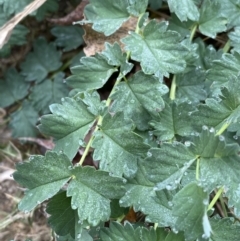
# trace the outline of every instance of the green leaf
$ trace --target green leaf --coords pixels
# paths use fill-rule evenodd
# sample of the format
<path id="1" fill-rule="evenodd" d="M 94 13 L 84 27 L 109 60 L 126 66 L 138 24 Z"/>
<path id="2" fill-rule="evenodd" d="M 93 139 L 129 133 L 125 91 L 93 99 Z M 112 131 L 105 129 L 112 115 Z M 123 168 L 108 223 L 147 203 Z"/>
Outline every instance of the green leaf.
<path id="1" fill-rule="evenodd" d="M 149 1 L 150 8 L 154 9 L 155 10 L 159 9 L 162 5 L 162 0 L 149 0 L 148 3 Z"/>
<path id="2" fill-rule="evenodd" d="M 209 0 L 205 0 L 202 5 L 200 10 L 199 29 L 201 33 L 212 38 L 215 38 L 217 33 L 226 31 L 227 27 L 226 28 L 227 21 L 228 23 L 227 18 L 223 17 L 221 13 L 221 4 L 217 2 L 213 2 Z"/>
<path id="3" fill-rule="evenodd" d="M 144 168 L 140 165 L 134 179 L 128 181 L 126 185 L 126 189 L 127 191 L 125 195 L 119 200 L 120 206 L 127 207 L 133 206 L 133 207 L 136 212 L 140 211 L 146 215 L 145 221 L 157 223 L 161 226 L 172 226 L 176 221 L 171 212 L 171 200 L 172 198 L 167 191 L 161 191 L 156 193 L 154 187 L 154 183 L 148 180 L 148 174 Z"/>
<path id="4" fill-rule="evenodd" d="M 35 85 L 32 89 L 32 91 L 29 97 L 34 108 L 38 111 L 45 114 L 50 112 L 49 111 L 49 105 L 53 103 L 59 103 L 62 97 L 63 97 L 67 96 L 69 91 L 67 87 L 63 82 L 64 75 L 61 71 L 55 75 L 55 76 L 53 80 L 47 79 L 40 83 Z"/>
<path id="5" fill-rule="evenodd" d="M 14 28 L 8 41 L 7 42 L 0 51 L 0 57 L 4 57 L 8 56 L 11 52 L 11 49 L 12 47 L 17 45 L 18 46 L 24 45 L 27 41 L 26 40 L 26 36 L 29 32 L 29 30 L 24 26 L 19 24 Z"/>
<path id="6" fill-rule="evenodd" d="M 191 36 L 190 35 L 190 30 L 193 24 L 193 22 L 189 20 L 187 21 L 182 22 L 176 15 L 172 13 L 169 22 L 168 30 L 174 31 L 179 33 L 183 37 Z"/>
<path id="7" fill-rule="evenodd" d="M 211 237 L 211 240 L 214 241 L 227 241 L 225 240 L 232 241 L 238 241 L 239 239 L 240 227 L 238 224 L 234 224 L 232 220 L 229 218 L 220 219 L 218 218 L 211 218 L 210 221 L 213 229 L 213 233 Z"/>
<path id="8" fill-rule="evenodd" d="M 177 0 L 179 1 L 171 0 L 167 0 L 169 7 L 171 12 L 175 12 L 175 13 L 181 21 L 181 22 L 186 21 L 189 19 L 194 21 L 198 21 L 200 15 L 198 9 L 193 0 Z"/>
<path id="9" fill-rule="evenodd" d="M 35 13 L 35 18 L 36 16 L 37 21 L 42 21 L 47 14 L 50 13 L 56 12 L 58 9 L 58 7 L 59 5 L 57 0 L 47 0 L 44 4 L 39 7 Z"/>
<path id="10" fill-rule="evenodd" d="M 17 1 L 17 2 L 14 0 L 0 0 L 0 5 L 4 6 L 3 7 L 3 11 L 8 15 L 12 15 L 11 14 L 17 13 L 23 10 L 24 7 L 28 5 L 31 1 L 32 0 L 25 0 Z"/>
<path id="11" fill-rule="evenodd" d="M 23 77 L 13 68 L 9 68 L 5 74 L 4 79 L 0 80 L 0 106 L 2 107 L 6 107 L 12 105 L 13 103 L 18 101 L 24 98 L 28 93 L 29 84 L 25 82 Z"/>
<path id="12" fill-rule="evenodd" d="M 64 236 L 70 233 L 71 237 L 75 238 L 75 225 L 78 221 L 78 218 L 76 218 L 76 214 L 77 212 L 71 208 L 71 198 L 66 196 L 66 192 L 65 191 L 57 194 L 53 197 L 52 197 L 50 201 L 47 205 L 46 212 L 50 215 L 51 215 L 48 220 L 48 223 L 57 235 Z"/>
<path id="13" fill-rule="evenodd" d="M 179 187 L 181 179 L 182 179 L 183 175 L 187 175 L 187 171 L 193 164 L 197 158 L 196 154 L 192 150 L 191 144 L 189 141 L 184 144 L 175 141 L 172 144 L 168 143 L 163 143 L 161 148 L 151 148 L 148 153 L 148 157 L 143 161 L 141 163 L 142 169 L 143 167 L 146 173 L 147 173 L 147 177 L 149 181 L 155 183 L 155 190 L 162 190 L 164 189 L 169 190 L 173 190 Z"/>
<path id="14" fill-rule="evenodd" d="M 101 1 L 95 0 L 91 0 L 89 4 L 85 7 L 84 12 L 84 14 L 87 19 L 87 21 L 83 21 L 81 22 L 93 23 L 92 27 L 95 31 L 102 32 L 107 36 L 111 35 L 112 34 L 118 30 L 125 21 L 127 21 L 130 16 L 130 15 L 127 10 L 129 6 L 129 1 L 127 0 L 120 0 L 116 2 L 114 2 L 110 0 Z"/>
<path id="15" fill-rule="evenodd" d="M 46 40 L 43 38 L 39 38 L 34 42 L 33 47 L 33 52 L 29 53 L 26 58 L 26 59 L 21 65 L 21 70 L 22 70 L 21 74 L 25 76 L 27 81 L 32 81 L 37 80 L 35 81 L 40 82 L 46 78 L 49 72 L 51 72 L 57 70 L 62 64 L 60 61 L 61 53 L 56 50 L 56 48 L 53 43 L 48 44 Z"/>
<path id="16" fill-rule="evenodd" d="M 182 189 L 174 196 L 173 201 L 173 215 L 177 217 L 175 225 L 175 229 L 185 231 L 185 240 L 190 241 L 194 240 L 200 237 L 204 237 L 206 239 L 210 237 L 211 233 L 211 228 L 206 212 L 207 207 L 208 203 L 208 194 L 204 192 L 202 188 L 195 183 L 190 183 Z"/>
<path id="17" fill-rule="evenodd" d="M 30 211 L 34 208 L 39 204 L 55 195 L 60 189 L 71 177 L 71 173 L 68 167 L 72 165 L 68 158 L 62 154 L 58 154 L 54 152 L 47 152 L 45 156 L 38 155 L 30 157 L 30 161 L 18 164 L 16 168 L 17 170 L 13 175 L 15 180 L 23 186 L 27 188 L 28 190 L 23 198 L 20 202 L 18 206 L 20 210 L 25 211 Z"/>
<path id="18" fill-rule="evenodd" d="M 73 209 L 78 209 L 78 214 L 81 221 L 87 220 L 89 224 L 95 226 L 101 221 L 107 221 L 110 217 L 111 212 L 110 205 L 110 199 L 115 199 L 120 198 L 125 192 L 123 179 L 111 176 L 110 176 L 108 172 L 100 171 L 88 166 L 84 167 L 78 166 L 71 171 L 74 176 L 69 185 L 67 191 L 67 196 L 71 196 L 72 200 L 71 204 Z"/>
<path id="19" fill-rule="evenodd" d="M 32 106 L 26 99 L 22 104 L 22 105 L 17 111 L 13 112 L 10 116 L 11 120 L 9 124 L 9 128 L 12 129 L 12 137 L 33 137 L 37 136 L 38 130 L 37 132 L 36 123 L 39 117 L 38 114 Z"/>
<path id="20" fill-rule="evenodd" d="M 141 66 L 144 73 L 149 74 L 154 74 L 158 76 L 164 75 L 168 77 L 170 72 L 175 74 L 183 72 L 186 66 L 186 62 L 184 58 L 188 53 L 187 48 L 180 43 L 181 37 L 177 32 L 167 31 L 167 26 L 166 22 L 157 23 L 155 20 L 151 20 L 146 26 L 143 31 L 142 35 L 133 32 L 128 36 L 121 41 L 125 44 L 126 50 L 131 52 L 131 59 L 141 62 Z"/>
<path id="21" fill-rule="evenodd" d="M 84 32 L 83 29 L 78 26 L 57 26 L 51 29 L 51 33 L 57 38 L 55 41 L 56 45 L 60 47 L 63 47 L 63 51 L 69 51 L 77 48 L 83 44 L 83 42 L 84 42 L 82 37 Z"/>
<path id="22" fill-rule="evenodd" d="M 100 169 L 108 171 L 115 175 L 120 176 L 124 174 L 129 177 L 134 175 L 137 170 L 137 159 L 146 155 L 148 149 L 148 145 L 144 144 L 142 138 L 136 134 L 132 132 L 133 128 L 133 124 L 131 120 L 124 118 L 123 113 L 119 112 L 112 117 L 110 114 L 106 114 L 103 119 L 102 124 L 99 131 L 95 133 L 95 138 L 91 147 L 95 148 L 93 155 L 93 159 L 100 162 Z"/>
<path id="23" fill-rule="evenodd" d="M 228 36 L 230 40 L 230 43 L 233 48 L 234 51 L 236 51 L 240 52 L 240 25 L 239 27 L 235 27 L 234 29 L 235 30 L 230 32 L 229 31 Z"/>
<path id="24" fill-rule="evenodd" d="M 212 95 L 219 95 L 221 87 L 226 86 L 229 79 L 232 79 L 232 76 L 238 76 L 238 74 L 240 66 L 240 54 L 236 51 L 232 54 L 224 53 L 221 58 L 221 59 L 214 60 L 213 63 L 212 67 L 207 73 L 207 78 L 211 85 L 211 89 L 213 93 Z"/>
<path id="25" fill-rule="evenodd" d="M 140 14 L 145 13 L 146 10 L 148 5 L 148 0 L 129 0 L 129 2 L 130 6 L 127 9 L 130 14 L 135 16 L 139 16 Z"/>
<path id="26" fill-rule="evenodd" d="M 177 103 L 173 101 L 174 102 L 165 102 L 165 107 L 162 112 L 160 112 L 158 117 L 148 123 L 154 128 L 153 134 L 157 136 L 160 141 L 165 141 L 173 139 L 176 135 L 184 136 L 188 135 L 192 133 L 192 127 L 188 125 L 186 125 L 187 120 L 188 122 L 189 117 L 192 113 L 194 111 L 193 106 L 185 102 L 178 104 Z"/>
<path id="27" fill-rule="evenodd" d="M 159 82 L 159 80 L 153 76 L 146 75 L 141 71 L 140 71 L 133 75 L 133 77 L 126 81 L 121 83 L 116 87 L 116 91 L 111 95 L 111 99 L 114 101 L 111 107 L 111 112 L 124 111 L 124 116 L 133 120 L 139 130 L 146 130 L 148 127 L 148 123 L 151 119 L 151 116 L 149 114 L 156 116 L 164 107 L 164 102 L 161 96 L 167 93 L 168 89 L 166 86 Z"/>
<path id="28" fill-rule="evenodd" d="M 56 144 L 55 149 L 57 151 L 62 151 L 71 159 L 75 156 L 85 136 L 93 125 L 95 118 L 95 116 L 88 111 L 87 107 L 80 98 L 76 100 L 67 97 L 62 99 L 62 104 L 52 104 L 50 107 L 52 114 L 46 115 L 41 118 L 41 125 L 39 125 L 39 130 L 46 135 L 53 136 Z"/>
<path id="29" fill-rule="evenodd" d="M 195 125 L 196 129 L 199 130 L 201 129 L 203 125 L 207 125 L 209 127 L 214 127 L 217 133 L 221 128 L 225 128 L 231 125 L 240 121 L 240 102 L 239 95 L 240 87 L 238 79 L 234 78 L 226 84 L 226 86 L 221 91 L 222 94 L 220 95 L 218 100 L 212 98 L 206 99 L 205 104 L 200 104 L 198 107 L 198 111 L 193 113 L 191 122 Z"/>
<path id="30" fill-rule="evenodd" d="M 206 78 L 205 71 L 202 70 L 197 67 L 196 69 L 192 69 L 189 73 L 177 75 L 176 80 L 177 89 L 176 94 L 176 98 L 181 101 L 186 101 L 190 102 L 197 103 L 206 99 L 207 95 L 205 88 L 205 83 L 204 83 Z"/>
<path id="31" fill-rule="evenodd" d="M 109 228 L 105 228 L 101 230 L 100 236 L 102 241 L 120 241 L 118 240 L 125 241 L 161 241 L 158 237 L 159 228 L 156 232 L 153 228 L 149 229 L 148 229 L 144 227 L 137 227 L 135 230 L 132 225 L 128 222 L 125 223 L 124 226 L 116 222 L 111 222 Z"/>
<path id="32" fill-rule="evenodd" d="M 239 5 L 239 1 L 231 0 L 217 0 L 218 4 L 219 2 L 221 6 L 221 12 L 224 17 L 228 19 L 228 29 L 235 26 L 239 26 L 240 24 L 240 16 Z"/>
<path id="33" fill-rule="evenodd" d="M 113 66 L 117 66 L 120 67 L 120 75 L 119 77 L 125 76 L 127 74 L 132 70 L 133 66 L 133 64 L 128 62 L 127 59 L 127 54 L 122 52 L 122 51 L 118 43 L 116 43 L 116 42 L 112 45 L 106 42 L 105 45 L 105 49 L 101 54 L 107 61 L 109 65 Z"/>
<path id="34" fill-rule="evenodd" d="M 97 54 L 93 57 L 84 57 L 80 59 L 81 64 L 70 69 L 73 75 L 67 78 L 67 83 L 72 87 L 78 89 L 78 91 L 83 92 L 87 90 L 99 89 L 103 86 L 113 73 L 117 71 L 117 68 L 113 67 L 114 66 L 109 65 L 103 56 L 99 54 Z"/>

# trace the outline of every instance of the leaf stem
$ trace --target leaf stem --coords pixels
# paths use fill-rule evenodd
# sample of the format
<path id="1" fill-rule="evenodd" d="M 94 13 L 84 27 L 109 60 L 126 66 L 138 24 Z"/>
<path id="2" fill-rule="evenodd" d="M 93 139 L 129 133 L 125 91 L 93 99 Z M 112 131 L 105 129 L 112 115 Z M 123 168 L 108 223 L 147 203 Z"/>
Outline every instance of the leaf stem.
<path id="1" fill-rule="evenodd" d="M 218 131 L 215 136 L 219 136 L 220 135 L 229 127 L 230 123 L 228 122 L 224 123 L 224 124 Z"/>
<path id="2" fill-rule="evenodd" d="M 228 52 L 231 46 L 230 44 L 230 40 L 228 38 L 228 41 L 226 43 L 223 48 L 223 52 L 226 53 Z"/>
<path id="3" fill-rule="evenodd" d="M 154 230 L 156 230 L 158 226 L 158 223 L 154 223 Z"/>
<path id="4" fill-rule="evenodd" d="M 174 75 L 172 80 L 170 92 L 170 99 L 173 100 L 175 99 L 176 89 L 177 85 L 176 84 L 176 75 Z"/>
<path id="5" fill-rule="evenodd" d="M 208 211 L 213 208 L 213 207 L 221 195 L 224 189 L 222 188 L 224 187 L 221 187 L 216 194 L 212 200 L 208 207 Z"/>
<path id="6" fill-rule="evenodd" d="M 200 180 L 199 179 L 200 174 L 199 176 L 200 169 L 200 159 L 201 158 L 197 157 L 196 171 L 196 180 Z"/>
<path id="7" fill-rule="evenodd" d="M 196 32 L 198 25 L 199 24 L 196 24 L 192 27 L 190 37 L 190 38 L 191 43 Z"/>

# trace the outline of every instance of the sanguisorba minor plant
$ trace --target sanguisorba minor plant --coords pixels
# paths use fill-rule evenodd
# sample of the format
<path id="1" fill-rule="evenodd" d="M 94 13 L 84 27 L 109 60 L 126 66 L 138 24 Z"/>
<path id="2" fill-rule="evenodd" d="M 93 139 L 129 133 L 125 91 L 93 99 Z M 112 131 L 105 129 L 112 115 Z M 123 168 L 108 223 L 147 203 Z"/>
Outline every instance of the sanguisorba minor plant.
<path id="1" fill-rule="evenodd" d="M 240 40 L 240 2 L 232 0 L 168 0 L 164 7 L 168 6 L 171 13 L 171 19 L 164 21 L 149 18 L 147 11 L 148 0 L 91 0 L 85 9 L 85 20 L 80 24 L 92 24 L 92 29 L 108 36 L 113 35 L 129 18 L 138 17 L 134 31 L 129 31 L 127 35 L 113 44 L 105 43 L 105 49 L 93 56 L 81 58 L 79 66 L 72 67 L 72 74 L 66 81 L 73 89 L 68 97 L 62 99 L 62 103 L 50 105 L 51 114 L 42 116 L 39 128 L 42 133 L 55 139 L 55 148 L 44 156 L 37 155 L 31 156 L 29 160 L 17 165 L 14 179 L 27 189 L 23 198 L 19 204 L 19 209 L 27 213 L 48 199 L 46 211 L 49 215 L 49 223 L 59 240 L 146 241 L 200 241 L 204 240 L 221 241 L 240 241 L 240 164 L 238 135 L 240 135 Z M 116 77 L 110 96 L 101 102 L 98 90 L 103 87 L 110 78 Z M 82 165 L 89 154 L 99 163 L 98 167 Z M 132 209 L 137 214 L 136 222 L 131 222 L 124 216 Z M 229 38 L 222 47 L 218 47 L 214 39 L 220 38 L 220 34 Z M 77 165 L 71 162 L 81 146 L 84 151 Z M 207 45 L 208 41 L 214 45 Z"/>

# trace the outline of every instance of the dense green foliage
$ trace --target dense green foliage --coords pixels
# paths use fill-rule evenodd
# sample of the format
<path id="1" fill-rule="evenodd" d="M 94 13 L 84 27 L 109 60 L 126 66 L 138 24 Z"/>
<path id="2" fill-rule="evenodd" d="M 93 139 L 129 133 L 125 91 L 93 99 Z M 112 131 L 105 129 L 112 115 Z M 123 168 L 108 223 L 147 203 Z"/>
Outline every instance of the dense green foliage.
<path id="1" fill-rule="evenodd" d="M 53 137 L 55 141 L 55 148 L 44 156 L 36 155 L 24 162 L 17 165 L 14 179 L 28 190 L 19 204 L 19 209 L 28 213 L 44 201 L 48 200 L 46 212 L 50 215 L 49 222 L 59 241 L 91 241 L 95 240 L 108 241 L 226 241 L 239 241 L 240 233 L 240 148 L 239 144 L 240 126 L 240 81 L 239 77 L 240 57 L 240 20 L 240 2 L 231 0 L 177 0 L 158 1 L 137 0 L 102 1 L 91 0 L 84 10 L 86 18 L 81 24 L 91 23 L 94 30 L 109 36 L 116 32 L 131 16 L 139 18 L 134 31 L 130 31 L 121 41 L 125 46 L 123 50 L 118 43 L 110 44 L 105 42 L 105 50 L 90 57 L 82 57 L 79 64 L 71 68 L 72 74 L 65 80 L 72 89 L 68 97 L 61 81 L 64 75 L 61 71 L 60 53 L 55 46 L 60 46 L 66 51 L 76 48 L 78 44 L 71 35 L 81 38 L 82 32 L 72 27 L 55 27 L 52 32 L 58 39 L 53 43 L 48 43 L 42 38 L 36 39 L 32 51 L 22 64 L 20 73 L 11 68 L 6 74 L 5 81 L 0 83 L 1 89 L 0 102 L 5 107 L 25 98 L 20 110 L 12 114 L 11 126 L 15 126 L 15 136 L 34 135 L 35 115 L 42 114 L 39 129 L 44 135 Z M 169 8 L 171 15 L 169 22 L 147 18 L 146 10 L 149 4 L 160 12 Z M 109 97 L 103 101 L 99 93 L 99 89 L 114 81 Z M 229 37 L 224 46 L 218 47 L 214 39 L 226 32 Z M 23 116 L 28 119 L 29 126 L 16 130 L 17 120 Z M 133 209 L 137 216 L 136 220 L 123 222 L 126 214 Z M 83 165 L 90 154 L 95 162 L 94 166 Z M 81 147 L 83 152 L 77 164 L 75 157 Z M 14 12 L 5 2 L 4 9 Z M 26 101 L 27 88 L 32 90 Z M 47 92 L 47 97 L 41 98 L 40 93 Z M 51 113 L 47 114 L 46 108 L 50 104 Z M 68 36 L 63 39 L 61 33 Z"/>

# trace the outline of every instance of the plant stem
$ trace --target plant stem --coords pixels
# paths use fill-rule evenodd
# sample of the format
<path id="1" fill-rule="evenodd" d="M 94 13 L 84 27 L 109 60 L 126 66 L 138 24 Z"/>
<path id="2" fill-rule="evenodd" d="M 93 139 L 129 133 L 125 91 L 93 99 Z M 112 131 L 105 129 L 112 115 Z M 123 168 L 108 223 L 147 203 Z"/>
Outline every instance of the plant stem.
<path id="1" fill-rule="evenodd" d="M 200 159 L 198 156 L 197 160 L 196 171 L 196 180 L 199 180 L 199 176 L 200 164 Z"/>
<path id="2" fill-rule="evenodd" d="M 156 230 L 158 226 L 158 223 L 154 223 L 154 230 Z"/>
<path id="3" fill-rule="evenodd" d="M 215 204 L 216 203 L 218 199 L 221 195 L 223 191 L 223 187 L 221 187 L 216 194 L 212 200 L 208 207 L 208 210 L 212 209 Z"/>
<path id="4" fill-rule="evenodd" d="M 191 30 L 190 37 L 190 38 L 191 43 L 196 32 L 198 25 L 199 24 L 195 24 L 192 28 Z"/>
<path id="5" fill-rule="evenodd" d="M 177 85 L 176 84 L 176 75 L 174 75 L 172 80 L 170 92 L 170 99 L 173 100 L 175 99 L 176 89 Z"/>
<path id="6" fill-rule="evenodd" d="M 223 48 L 223 52 L 226 53 L 228 52 L 231 46 L 230 44 L 230 40 L 228 38 L 228 41 L 226 43 Z"/>
<path id="7" fill-rule="evenodd" d="M 230 124 L 231 123 L 228 122 L 224 123 L 224 124 L 219 130 L 216 134 L 215 136 L 221 135 L 229 126 Z"/>

